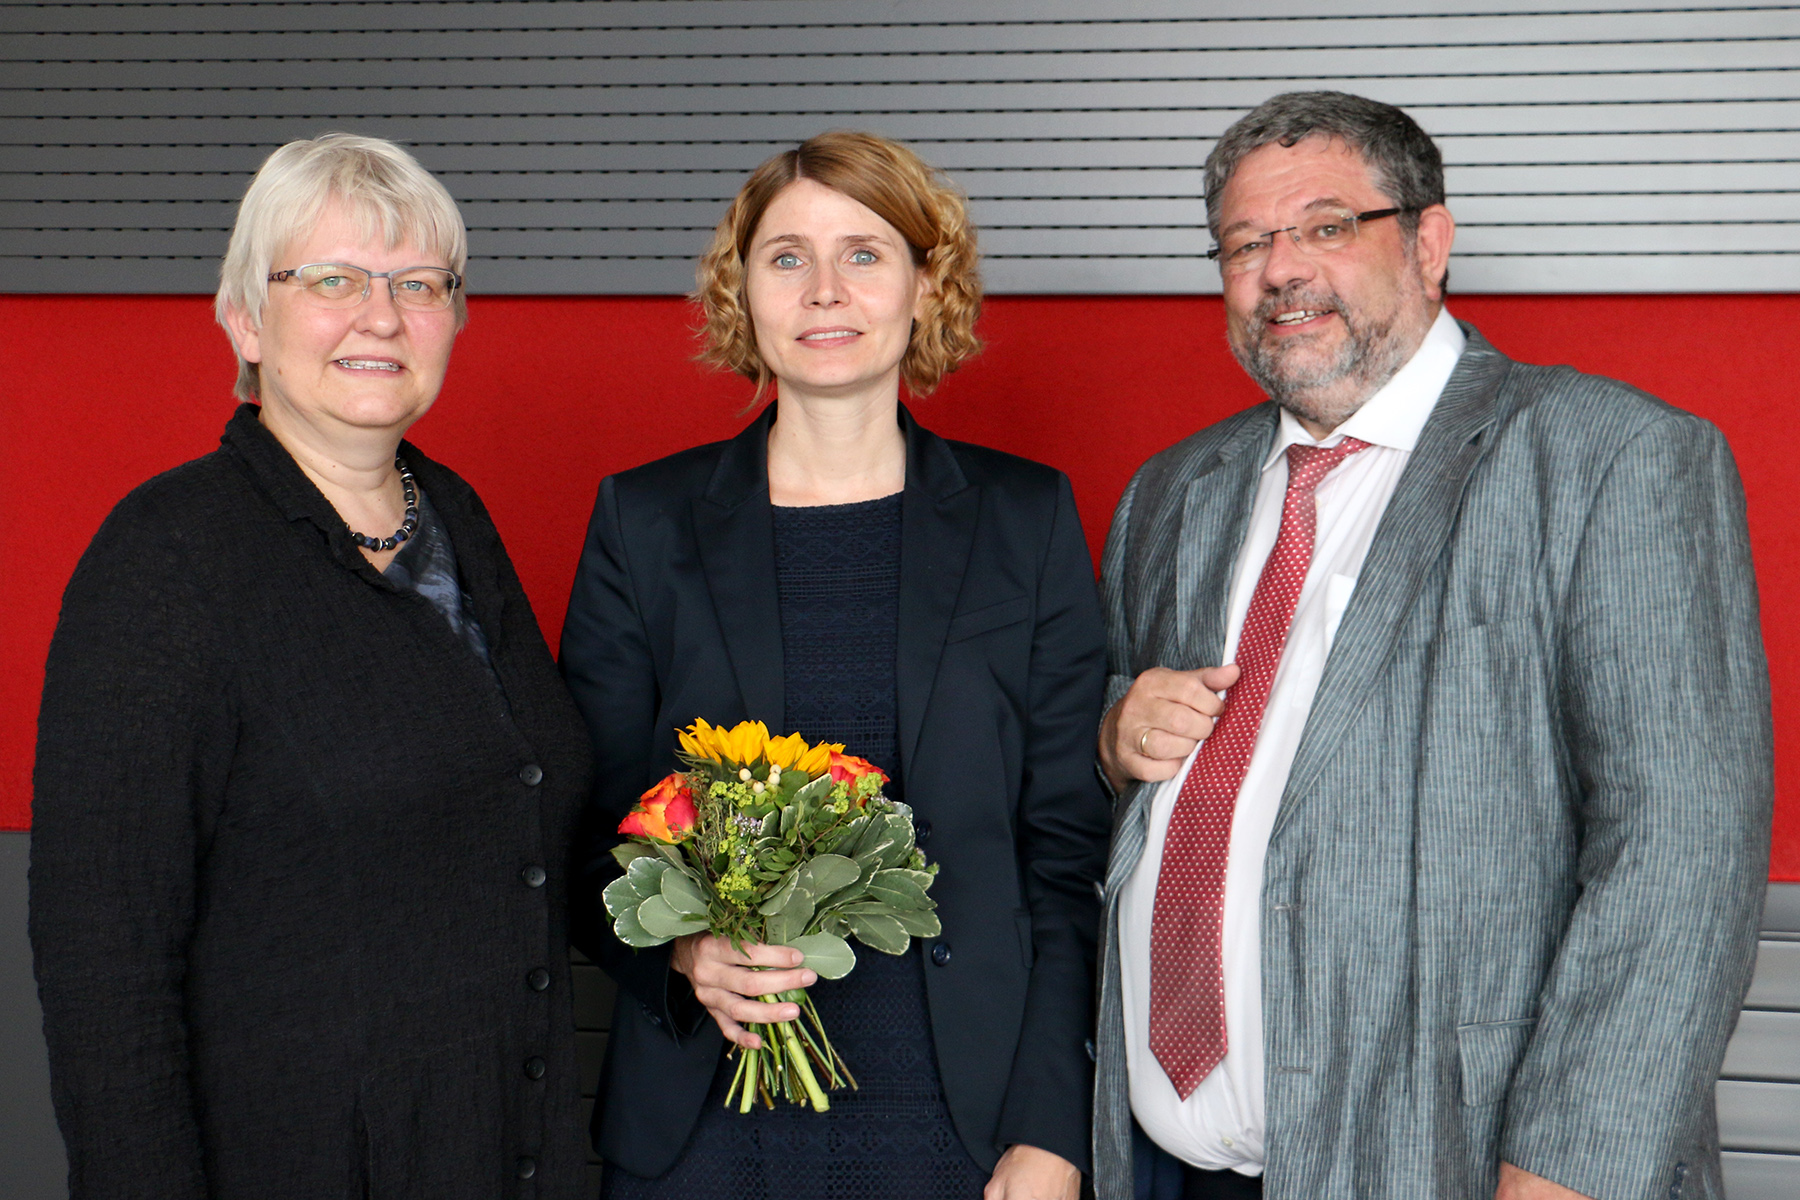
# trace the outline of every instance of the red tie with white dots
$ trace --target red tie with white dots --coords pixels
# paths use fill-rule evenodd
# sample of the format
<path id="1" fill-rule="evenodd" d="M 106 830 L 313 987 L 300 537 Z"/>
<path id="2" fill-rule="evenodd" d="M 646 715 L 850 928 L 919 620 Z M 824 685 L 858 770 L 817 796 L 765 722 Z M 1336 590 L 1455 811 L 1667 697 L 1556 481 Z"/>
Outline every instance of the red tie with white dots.
<path id="1" fill-rule="evenodd" d="M 1255 587 L 1239 639 L 1236 658 L 1241 674 L 1179 791 L 1164 843 L 1154 903 L 1151 942 L 1149 1047 L 1184 1101 L 1224 1058 L 1228 1046 L 1221 950 L 1225 876 L 1235 802 L 1254 749 L 1265 706 L 1312 557 L 1317 515 L 1314 491 L 1330 470 L 1368 444 L 1346 437 L 1333 448 L 1296 444 L 1287 448 L 1288 480 L 1278 537 Z"/>

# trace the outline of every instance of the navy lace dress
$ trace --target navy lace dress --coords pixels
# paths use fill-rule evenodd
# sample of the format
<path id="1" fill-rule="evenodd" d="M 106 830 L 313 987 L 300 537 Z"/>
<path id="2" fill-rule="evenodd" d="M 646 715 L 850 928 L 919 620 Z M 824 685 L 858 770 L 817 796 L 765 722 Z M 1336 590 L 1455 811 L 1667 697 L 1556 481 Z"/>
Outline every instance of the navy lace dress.
<path id="1" fill-rule="evenodd" d="M 834 1092 L 827 1114 L 782 1103 L 773 1111 L 757 1106 L 748 1116 L 723 1108 L 732 1065 L 724 1056 L 699 1122 L 677 1165 L 659 1179 L 645 1180 L 608 1165 L 602 1188 L 602 1200 L 977 1200 L 989 1176 L 970 1158 L 953 1128 L 940 1085 L 927 1008 L 921 955 L 916 944 L 904 956 L 888 956 L 858 945 L 858 966 L 847 978 L 816 983 L 811 993 L 827 1030 L 861 1087 Z M 810 741 L 831 740 L 877 764 L 892 777 L 887 794 L 900 800 L 895 680 L 902 497 L 898 494 L 866 503 L 773 510 L 782 629 L 787 731 L 800 730 Z"/>

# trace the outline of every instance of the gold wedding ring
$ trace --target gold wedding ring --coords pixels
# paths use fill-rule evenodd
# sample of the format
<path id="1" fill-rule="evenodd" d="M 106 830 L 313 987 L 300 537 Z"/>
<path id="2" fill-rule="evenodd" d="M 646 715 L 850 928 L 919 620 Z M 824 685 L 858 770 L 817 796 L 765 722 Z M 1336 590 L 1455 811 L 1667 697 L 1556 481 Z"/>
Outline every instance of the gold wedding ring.
<path id="1" fill-rule="evenodd" d="M 1148 736 L 1151 731 L 1151 727 L 1145 727 L 1141 733 L 1138 744 L 1138 753 L 1144 757 L 1148 757 L 1147 750 L 1147 740 Z"/>

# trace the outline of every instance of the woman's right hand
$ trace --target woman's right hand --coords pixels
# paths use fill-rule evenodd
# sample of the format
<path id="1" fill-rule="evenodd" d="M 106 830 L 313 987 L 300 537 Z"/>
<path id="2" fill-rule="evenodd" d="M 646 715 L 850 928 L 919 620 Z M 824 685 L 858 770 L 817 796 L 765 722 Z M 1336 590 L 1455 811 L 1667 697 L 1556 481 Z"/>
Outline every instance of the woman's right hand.
<path id="1" fill-rule="evenodd" d="M 771 1004 L 752 998 L 810 986 L 818 979 L 815 972 L 800 967 L 805 955 L 792 947 L 746 943 L 741 954 L 726 937 L 708 934 L 690 934 L 674 940 L 671 966 L 689 979 L 697 999 L 706 1007 L 727 1040 L 750 1050 L 762 1047 L 761 1038 L 743 1027 L 747 1024 L 765 1024 L 798 1019 L 799 1005 L 789 1002 Z"/>

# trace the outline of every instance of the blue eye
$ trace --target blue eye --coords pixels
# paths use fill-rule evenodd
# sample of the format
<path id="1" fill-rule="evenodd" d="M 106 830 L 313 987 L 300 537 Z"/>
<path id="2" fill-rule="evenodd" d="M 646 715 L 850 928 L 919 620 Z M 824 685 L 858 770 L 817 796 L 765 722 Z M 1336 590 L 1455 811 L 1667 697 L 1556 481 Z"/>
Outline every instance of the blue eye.
<path id="1" fill-rule="evenodd" d="M 851 262 L 861 265 L 871 265 L 878 261 L 877 257 L 873 251 L 863 248 L 854 251 L 849 258 Z"/>
<path id="2" fill-rule="evenodd" d="M 797 255 L 790 252 L 784 252 L 774 258 L 774 266 L 785 269 L 791 269 L 801 265 L 801 260 Z"/>

